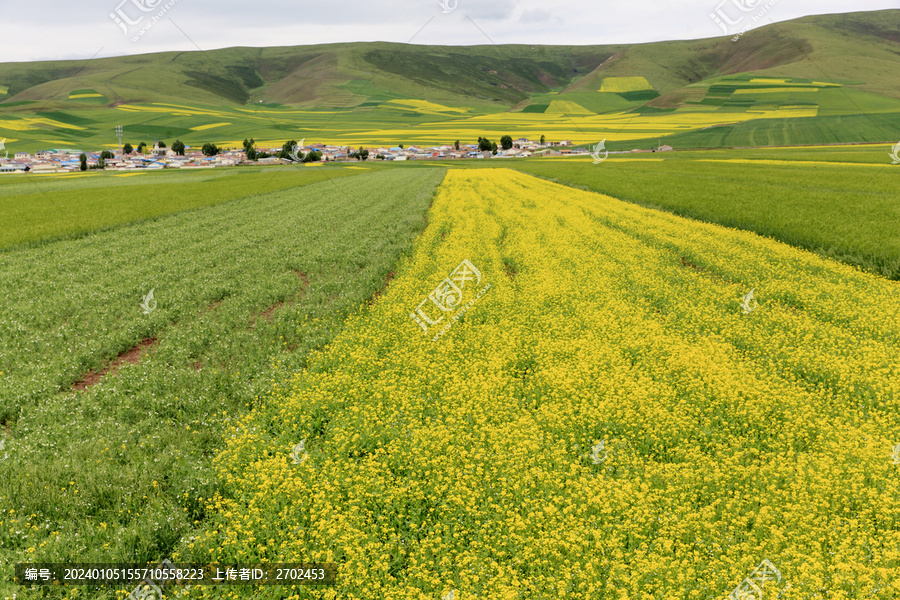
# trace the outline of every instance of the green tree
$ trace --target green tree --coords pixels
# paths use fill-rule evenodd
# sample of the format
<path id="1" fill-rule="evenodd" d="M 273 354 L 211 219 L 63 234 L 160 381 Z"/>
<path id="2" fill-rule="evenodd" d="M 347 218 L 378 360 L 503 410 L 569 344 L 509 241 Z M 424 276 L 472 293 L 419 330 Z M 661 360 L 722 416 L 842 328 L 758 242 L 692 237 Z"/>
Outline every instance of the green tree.
<path id="1" fill-rule="evenodd" d="M 316 162 L 321 161 L 322 155 L 319 151 L 312 150 L 304 156 L 301 160 L 301 162 L 306 163 Z"/>
<path id="2" fill-rule="evenodd" d="M 108 159 L 114 159 L 114 153 L 108 150 L 103 150 L 101 153 L 100 158 L 105 160 Z"/>
<path id="3" fill-rule="evenodd" d="M 206 156 L 214 156 L 219 154 L 219 148 L 215 144 L 207 142 L 203 145 L 202 149 L 202 153 Z"/>
<path id="4" fill-rule="evenodd" d="M 101 155 L 98 159 L 98 163 L 97 168 L 100 169 L 105 169 L 106 164 L 105 162 L 105 158 Z"/>
<path id="5" fill-rule="evenodd" d="M 478 147 L 479 151 L 483 152 L 487 151 L 491 151 L 495 145 L 487 138 L 478 137 Z"/>
<path id="6" fill-rule="evenodd" d="M 458 140 L 456 140 L 454 146 L 455 150 L 458 151 L 460 150 L 460 141 Z"/>
<path id="7" fill-rule="evenodd" d="M 296 140 L 289 140 L 283 144 L 282 149 L 278 154 L 278 158 L 289 160 L 293 160 L 292 154 L 297 144 Z M 302 153 L 298 151 L 298 158 L 302 158 Z"/>
<path id="8" fill-rule="evenodd" d="M 80 170 L 83 171 L 88 171 L 87 158 L 86 154 L 82 153 L 79 158 L 80 158 Z"/>
<path id="9" fill-rule="evenodd" d="M 164 141 L 158 141 L 157 144 L 160 149 L 164 149 L 167 147 Z"/>
<path id="10" fill-rule="evenodd" d="M 129 143 L 125 143 L 123 147 L 123 150 L 124 154 L 131 154 L 134 150 L 133 146 Z"/>
<path id="11" fill-rule="evenodd" d="M 501 137 L 501 146 L 503 150 L 510 150 L 513 146 L 513 141 L 510 135 L 505 135 Z"/>
<path id="12" fill-rule="evenodd" d="M 356 157 L 360 160 L 362 161 L 366 161 L 367 160 L 369 156 L 369 152 L 368 150 L 361 147 L 355 152 Z"/>
<path id="13" fill-rule="evenodd" d="M 141 141 L 136 150 L 138 154 L 143 154 L 145 149 L 147 146 L 146 142 Z"/>
<path id="14" fill-rule="evenodd" d="M 246 156 L 248 160 L 256 160 L 259 158 L 259 154 L 255 148 L 255 142 L 254 138 L 244 139 L 243 145 Z"/>
<path id="15" fill-rule="evenodd" d="M 543 135 L 541 135 L 540 142 L 540 143 L 542 146 L 545 142 L 545 136 Z"/>
<path id="16" fill-rule="evenodd" d="M 494 153 L 494 155 L 498 154 L 498 147 L 496 143 L 491 143 L 491 147 L 490 149 L 493 155 Z"/>
<path id="17" fill-rule="evenodd" d="M 184 156 L 185 154 L 185 144 L 179 140 L 175 140 L 177 141 L 173 142 L 172 149 L 177 155 Z"/>

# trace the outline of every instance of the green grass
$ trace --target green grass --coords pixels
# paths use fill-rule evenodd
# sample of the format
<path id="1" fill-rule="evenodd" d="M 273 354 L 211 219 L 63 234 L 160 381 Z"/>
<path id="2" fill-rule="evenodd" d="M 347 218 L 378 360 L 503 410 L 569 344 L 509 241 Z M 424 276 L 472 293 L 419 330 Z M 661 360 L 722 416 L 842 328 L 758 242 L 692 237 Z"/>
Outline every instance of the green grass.
<path id="1" fill-rule="evenodd" d="M 0 249 L 63 237 L 83 234 L 131 222 L 154 218 L 172 213 L 204 207 L 269 191 L 300 186 L 359 173 L 338 168 L 320 167 L 316 169 L 290 168 L 262 173 L 257 169 L 234 169 L 180 173 L 162 172 L 147 172 L 128 177 L 117 177 L 117 173 L 92 173 L 71 178 L 27 175 L 0 179 Z"/>
<path id="2" fill-rule="evenodd" d="M 586 161 L 571 163 L 561 160 L 504 162 L 502 166 L 509 166 L 565 184 L 578 186 L 642 205 L 666 210 L 679 215 L 755 232 L 867 270 L 891 279 L 900 280 L 900 206 L 896 193 L 900 186 L 900 168 L 891 165 L 887 150 L 878 151 L 865 149 L 867 158 L 856 162 L 872 162 L 873 166 L 789 164 L 757 164 L 706 162 L 697 159 L 765 158 L 780 159 L 783 151 L 738 153 L 728 152 L 695 152 L 669 158 L 661 162 L 636 159 L 628 163 L 608 162 L 596 165 Z M 787 160 L 822 160 L 824 152 L 807 150 L 803 152 L 783 152 Z"/>
<path id="3" fill-rule="evenodd" d="M 821 89 L 818 94 L 819 116 L 828 116 L 864 113 L 868 114 L 900 111 L 900 100 L 885 97 L 855 89 Z"/>
<path id="4" fill-rule="evenodd" d="M 759 146 L 806 145 L 810 144 L 884 142 L 900 140 L 900 112 L 887 113 L 859 114 L 839 116 L 825 116 L 806 118 L 762 119 L 730 125 L 724 125 L 661 137 L 663 142 L 677 149 L 720 148 Z M 656 137 L 643 140 L 633 140 L 626 142 L 609 144 L 609 148 L 620 148 L 649 147 L 656 144 Z"/>
<path id="5" fill-rule="evenodd" d="M 139 562 L 160 560 L 203 527 L 205 502 L 222 484 L 213 478 L 211 462 L 226 434 L 272 385 L 305 366 L 308 355 L 332 339 L 346 315 L 374 295 L 425 224 L 424 214 L 443 175 L 442 168 L 373 173 L 272 192 L 78 238 L 0 253 L 0 285 L 6 292 L 0 307 L 0 410 L 9 460 L 0 462 L 0 597 L 30 597 L 10 582 L 13 564 L 30 560 L 54 562 Z M 145 359 L 79 394 L 68 391 L 80 377 L 151 336 L 159 343 Z M 138 304 L 154 287 L 157 309 L 145 316 Z M 110 599 L 115 590 L 87 590 L 87 598 Z M 67 591 L 44 589 L 41 598 L 63 598 Z"/>

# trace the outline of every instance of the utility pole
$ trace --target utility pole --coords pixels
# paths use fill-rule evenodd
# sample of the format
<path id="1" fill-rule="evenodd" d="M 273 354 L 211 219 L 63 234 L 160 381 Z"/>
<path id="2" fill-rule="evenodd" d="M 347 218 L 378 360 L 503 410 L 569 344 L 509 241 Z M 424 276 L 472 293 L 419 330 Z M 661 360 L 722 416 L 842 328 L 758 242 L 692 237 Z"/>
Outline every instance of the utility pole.
<path id="1" fill-rule="evenodd" d="M 116 132 L 118 140 L 119 150 L 120 156 L 124 155 L 123 154 L 122 138 L 123 134 L 123 130 L 122 126 L 117 126 L 116 128 Z"/>

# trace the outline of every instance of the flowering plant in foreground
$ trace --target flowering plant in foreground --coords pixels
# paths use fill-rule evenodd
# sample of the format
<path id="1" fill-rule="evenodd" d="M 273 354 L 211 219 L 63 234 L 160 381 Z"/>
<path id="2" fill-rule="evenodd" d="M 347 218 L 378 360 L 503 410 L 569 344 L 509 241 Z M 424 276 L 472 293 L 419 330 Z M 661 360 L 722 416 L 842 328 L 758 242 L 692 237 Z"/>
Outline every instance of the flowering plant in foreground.
<path id="1" fill-rule="evenodd" d="M 900 581 L 894 576 L 900 555 L 896 507 L 900 481 L 883 448 L 900 435 L 895 404 L 900 387 L 900 314 L 896 284 L 755 235 L 691 221 L 505 170 L 449 170 L 429 215 L 429 227 L 387 291 L 372 307 L 361 307 L 338 338 L 240 424 L 217 463 L 224 493 L 209 504 L 214 526 L 194 549 L 210 559 L 339 562 L 338 588 L 302 591 L 310 598 L 440 598 L 453 589 L 454 598 L 718 598 L 747 576 L 747 556 L 763 554 L 791 579 L 783 598 L 900 596 Z M 437 345 L 410 324 L 410 307 L 422 302 L 422 281 L 439 281 L 448 273 L 447 257 L 467 256 L 494 287 Z M 733 304 L 753 283 L 766 286 L 766 309 L 747 319 Z M 294 466 L 286 453 L 301 438 L 317 452 Z"/>

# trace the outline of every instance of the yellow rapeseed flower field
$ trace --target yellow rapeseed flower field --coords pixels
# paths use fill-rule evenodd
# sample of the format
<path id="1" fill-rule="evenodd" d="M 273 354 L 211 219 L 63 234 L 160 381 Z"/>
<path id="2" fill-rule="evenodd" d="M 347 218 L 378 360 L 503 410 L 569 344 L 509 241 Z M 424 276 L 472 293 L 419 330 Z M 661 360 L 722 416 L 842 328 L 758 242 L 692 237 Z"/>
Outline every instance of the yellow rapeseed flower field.
<path id="1" fill-rule="evenodd" d="M 654 89 L 644 77 L 640 76 L 632 77 L 608 77 L 604 78 L 601 84 L 600 92 L 615 92 L 617 93 L 635 91 L 650 90 Z"/>
<path id="2" fill-rule="evenodd" d="M 339 569 L 336 588 L 285 591 L 290 598 L 439 599 L 455 589 L 454 600 L 523 598 L 724 599 L 766 558 L 781 572 L 764 586 L 764 598 L 900 598 L 900 468 L 889 455 L 900 439 L 900 285 L 753 234 L 695 222 L 503 169 L 450 169 L 428 216 L 429 226 L 383 296 L 350 317 L 343 334 L 239 424 L 217 462 L 225 493 L 209 502 L 213 528 L 193 548 L 208 561 L 334 562 Z M 191 597 L 247 597 L 248 591 L 196 587 Z M 438 289 L 439 302 L 468 310 L 443 313 L 427 298 Z M 292 465 L 291 449 L 303 439 L 308 458 Z M 435 325 L 421 326 L 410 316 L 420 305 Z M 452 272 L 461 298 L 445 294 Z"/>
<path id="3" fill-rule="evenodd" d="M 426 123 L 405 128 L 336 132 L 334 136 L 339 143 L 351 145 L 368 144 L 375 140 L 403 139 L 411 142 L 427 144 L 436 139 L 475 139 L 482 136 L 494 139 L 513 131 L 522 136 L 537 139 L 543 134 L 550 139 L 568 139 L 577 144 L 596 143 L 602 139 L 617 141 L 642 139 L 695 130 L 716 125 L 741 123 L 748 120 L 816 116 L 818 108 L 807 106 L 755 109 L 739 112 L 722 113 L 694 108 L 667 113 L 664 118 L 653 114 L 626 113 L 592 114 L 570 101 L 554 101 L 545 113 L 499 113 L 456 119 L 444 122 Z"/>

